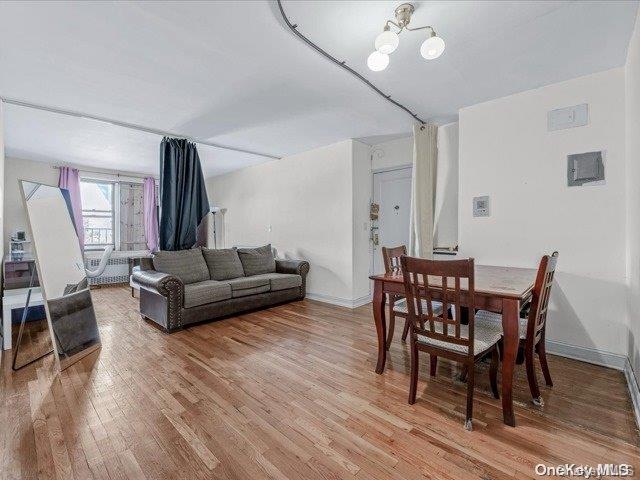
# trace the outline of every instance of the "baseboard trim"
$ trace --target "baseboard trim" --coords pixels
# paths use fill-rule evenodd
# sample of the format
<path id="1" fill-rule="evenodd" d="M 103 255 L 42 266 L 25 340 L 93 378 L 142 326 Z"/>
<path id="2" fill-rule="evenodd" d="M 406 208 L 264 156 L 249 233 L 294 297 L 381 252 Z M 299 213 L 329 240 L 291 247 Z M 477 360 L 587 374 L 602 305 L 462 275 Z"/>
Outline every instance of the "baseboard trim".
<path id="1" fill-rule="evenodd" d="M 553 354 L 593 364 L 612 368 L 621 371 L 625 371 L 625 366 L 628 361 L 627 356 L 608 352 L 606 352 L 586 347 L 572 345 L 547 339 L 545 344 L 547 352 Z"/>
<path id="2" fill-rule="evenodd" d="M 624 372 L 633 405 L 637 427 L 640 427 L 640 391 L 634 372 L 628 357 L 626 359 Z"/>
<path id="3" fill-rule="evenodd" d="M 306 293 L 306 298 L 338 306 L 354 309 L 367 304 L 371 302 L 372 298 L 370 294 L 354 299 L 349 299 L 322 294 L 312 293 Z"/>
<path id="4" fill-rule="evenodd" d="M 637 427 L 640 428 L 640 390 L 629 359 L 627 356 L 609 352 L 605 352 L 585 347 L 576 346 L 560 342 L 546 340 L 546 348 L 547 352 L 553 354 L 622 371 L 624 374 L 625 378 L 632 402 Z"/>

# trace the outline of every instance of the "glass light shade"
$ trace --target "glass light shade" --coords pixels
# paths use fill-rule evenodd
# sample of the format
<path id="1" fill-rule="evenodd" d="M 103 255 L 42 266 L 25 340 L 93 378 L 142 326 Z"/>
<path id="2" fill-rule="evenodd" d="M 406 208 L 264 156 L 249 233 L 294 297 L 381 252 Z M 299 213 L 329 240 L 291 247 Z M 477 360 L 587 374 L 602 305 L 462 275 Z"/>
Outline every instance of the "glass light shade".
<path id="1" fill-rule="evenodd" d="M 367 64 L 369 68 L 373 71 L 382 71 L 388 66 L 389 62 L 389 55 L 385 54 L 378 51 L 374 51 L 374 52 L 370 54 L 367 60 Z"/>
<path id="2" fill-rule="evenodd" d="M 445 43 L 443 39 L 437 36 L 432 36 L 424 41 L 421 46 L 420 50 L 421 56 L 428 60 L 429 60 L 438 58 L 443 52 L 445 49 Z"/>
<path id="3" fill-rule="evenodd" d="M 383 54 L 389 54 L 395 51 L 399 43 L 399 39 L 398 35 L 394 32 L 388 30 L 384 31 L 377 36 L 375 42 L 375 47 L 377 51 Z"/>

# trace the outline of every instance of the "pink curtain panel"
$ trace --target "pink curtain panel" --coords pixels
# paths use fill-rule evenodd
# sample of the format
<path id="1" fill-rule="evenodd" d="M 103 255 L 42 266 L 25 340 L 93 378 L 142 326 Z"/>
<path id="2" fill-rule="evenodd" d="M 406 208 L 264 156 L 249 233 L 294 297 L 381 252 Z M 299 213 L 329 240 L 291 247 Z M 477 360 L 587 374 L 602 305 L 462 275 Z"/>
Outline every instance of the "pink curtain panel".
<path id="1" fill-rule="evenodd" d="M 81 250 L 84 250 L 84 232 L 82 212 L 82 207 L 80 189 L 80 179 L 78 170 L 70 167 L 60 167 L 59 183 L 59 187 L 68 190 L 70 198 L 76 230 L 78 237 Z"/>

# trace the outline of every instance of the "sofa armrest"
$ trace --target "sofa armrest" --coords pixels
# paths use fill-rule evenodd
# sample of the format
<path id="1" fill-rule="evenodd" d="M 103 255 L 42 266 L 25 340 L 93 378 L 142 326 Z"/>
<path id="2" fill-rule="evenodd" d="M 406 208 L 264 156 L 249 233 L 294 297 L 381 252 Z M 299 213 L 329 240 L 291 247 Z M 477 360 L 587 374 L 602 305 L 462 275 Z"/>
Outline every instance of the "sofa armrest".
<path id="1" fill-rule="evenodd" d="M 156 290 L 164 296 L 169 296 L 175 293 L 179 293 L 182 296 L 184 288 L 183 282 L 178 278 L 172 275 L 152 270 L 141 270 L 133 272 L 132 276 L 135 281 L 142 286 Z"/>
<path id="2" fill-rule="evenodd" d="M 310 264 L 306 261 L 302 260 L 276 259 L 276 273 L 281 273 L 296 274 L 302 276 L 302 284 L 300 288 L 300 299 L 304 298 L 306 294 L 306 278 L 310 268 Z"/>
<path id="3" fill-rule="evenodd" d="M 184 303 L 184 284 L 180 279 L 174 276 L 153 270 L 141 270 L 135 271 L 132 275 L 133 280 L 140 285 L 140 313 L 145 317 L 154 321 L 169 331 L 182 327 L 182 310 Z"/>
<path id="4" fill-rule="evenodd" d="M 297 274 L 306 277 L 309 271 L 310 266 L 307 261 L 299 260 L 294 260 L 276 259 L 276 273 L 282 273 Z"/>

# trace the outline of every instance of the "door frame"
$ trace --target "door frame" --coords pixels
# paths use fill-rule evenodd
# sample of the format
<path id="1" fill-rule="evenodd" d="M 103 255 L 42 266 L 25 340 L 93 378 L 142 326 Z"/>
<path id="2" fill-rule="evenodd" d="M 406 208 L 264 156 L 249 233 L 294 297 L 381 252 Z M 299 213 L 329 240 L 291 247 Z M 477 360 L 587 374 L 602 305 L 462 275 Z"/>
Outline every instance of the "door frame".
<path id="1" fill-rule="evenodd" d="M 412 163 L 397 165 L 398 166 L 385 167 L 371 170 L 371 189 L 370 206 L 373 202 L 374 197 L 375 179 L 375 174 L 384 173 L 401 170 L 409 169 L 413 169 L 413 161 Z M 376 252 L 373 244 L 373 240 L 370 238 L 370 261 L 369 272 L 371 276 L 374 271 L 374 257 Z M 372 232 L 371 228 L 373 227 L 373 221 L 369 218 L 370 229 L 370 233 Z M 413 176 L 413 170 L 412 173 Z"/>

